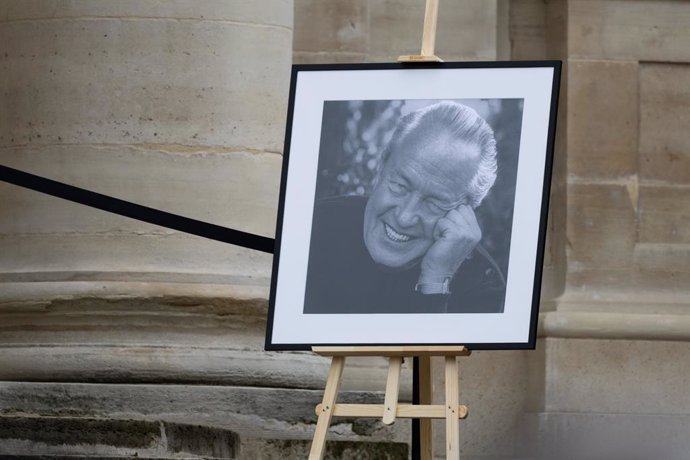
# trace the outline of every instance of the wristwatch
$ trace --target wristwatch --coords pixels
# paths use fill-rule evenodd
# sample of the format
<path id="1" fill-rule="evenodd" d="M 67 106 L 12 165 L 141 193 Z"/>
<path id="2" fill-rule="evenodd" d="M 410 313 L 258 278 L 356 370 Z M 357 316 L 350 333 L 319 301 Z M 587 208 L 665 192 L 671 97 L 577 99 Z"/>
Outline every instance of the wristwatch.
<path id="1" fill-rule="evenodd" d="M 415 291 L 424 294 L 440 294 L 447 295 L 451 294 L 449 286 L 450 284 L 450 278 L 445 278 L 442 283 L 417 283 L 415 286 Z"/>

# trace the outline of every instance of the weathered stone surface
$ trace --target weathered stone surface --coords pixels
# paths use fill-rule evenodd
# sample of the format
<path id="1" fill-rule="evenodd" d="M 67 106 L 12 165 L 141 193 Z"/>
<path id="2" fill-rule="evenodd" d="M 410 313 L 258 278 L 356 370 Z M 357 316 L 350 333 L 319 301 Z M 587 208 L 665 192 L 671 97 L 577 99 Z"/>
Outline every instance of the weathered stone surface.
<path id="1" fill-rule="evenodd" d="M 367 442 L 327 441 L 324 460 L 358 460 L 362 459 L 373 460 L 407 460 L 409 448 L 408 444 L 384 442 L 377 443 Z M 311 445 L 311 441 L 297 440 L 271 440 L 252 439 L 242 442 L 241 451 L 241 458 L 248 460 L 260 459 L 265 460 L 283 460 L 289 458 L 299 459 L 308 457 Z"/>
<path id="2" fill-rule="evenodd" d="M 19 455 L 44 456 L 51 458 L 67 456 L 110 457 L 166 458 L 171 457 L 233 459 L 238 457 L 240 443 L 239 436 L 231 431 L 202 426 L 139 420 L 118 420 L 93 418 L 59 417 L 0 416 L 0 455 L 6 456 Z"/>
<path id="3" fill-rule="evenodd" d="M 638 133 L 638 66 L 636 62 L 591 61 L 570 60 L 568 64 L 568 106 L 567 119 L 561 121 L 567 122 L 568 156 L 568 174 L 587 177 L 614 177 L 635 174 L 637 167 Z"/>
<path id="4" fill-rule="evenodd" d="M 686 390 L 690 385 L 690 362 L 686 358 L 690 350 L 690 342 L 591 340 L 546 339 L 546 410 L 552 412 L 592 412 L 596 413 L 684 415 L 690 412 L 690 394 Z"/>
<path id="5" fill-rule="evenodd" d="M 144 299 L 103 298 L 101 292 L 98 298 L 84 298 L 14 303 L 6 303 L 0 310 L 0 380 L 37 381 L 199 383 L 322 389 L 325 383 L 329 360 L 311 353 L 280 353 L 263 351 L 267 302 L 263 299 L 244 299 L 216 297 L 161 296 Z M 379 391 L 385 389 L 386 363 L 383 358 L 354 358 L 349 360 L 343 379 L 343 389 Z M 411 392 L 411 370 L 409 363 L 404 367 L 400 396 L 409 400 Z"/>
<path id="6" fill-rule="evenodd" d="M 525 59 L 546 59 L 546 3 L 540 0 L 514 0 L 509 3 L 511 46 L 511 58 L 516 60 Z"/>
<path id="7" fill-rule="evenodd" d="M 0 127 L 0 145 L 51 144 L 112 144 L 155 143 L 243 147 L 279 152 L 282 148 L 290 55 L 281 52 L 292 37 L 288 28 L 264 28 L 244 23 L 209 21 L 177 21 L 172 29 L 168 21 L 153 19 L 70 19 L 65 20 L 9 22 L 0 26 L 0 70 L 4 75 L 0 104 L 11 107 L 7 122 Z M 256 55 L 262 55 L 261 63 L 251 66 L 236 64 L 250 61 Z M 251 45 L 235 46 L 240 41 Z"/>
<path id="8" fill-rule="evenodd" d="M 568 187 L 568 226 L 567 231 L 569 246 L 568 254 L 569 271 L 624 269 L 631 266 L 635 235 L 636 218 L 631 195 L 624 185 L 607 185 L 591 183 L 570 183 Z"/>
<path id="9" fill-rule="evenodd" d="M 468 406 L 469 414 L 467 419 L 460 421 L 461 458 L 508 458 L 512 455 L 514 442 L 514 427 L 522 412 L 527 396 L 527 359 L 530 352 L 518 351 L 486 351 L 473 352 L 471 356 L 458 358 L 460 382 L 460 403 Z M 434 376 L 434 403 L 444 404 L 444 365 L 442 359 L 432 359 L 432 369 Z M 445 458 L 445 422 L 439 419 L 434 426 L 435 454 L 441 458 Z"/>
<path id="10" fill-rule="evenodd" d="M 568 51 L 568 42 L 570 38 L 568 33 L 569 29 L 569 15 L 568 11 L 570 0 L 551 0 L 546 3 L 546 46 L 547 58 L 554 59 L 564 60 L 571 57 Z"/>
<path id="11" fill-rule="evenodd" d="M 685 245 L 690 248 L 690 188 L 686 185 L 683 186 L 640 186 L 638 233 L 638 241 L 645 243 L 658 243 L 678 245 Z M 685 266 L 690 268 L 690 259 Z"/>
<path id="12" fill-rule="evenodd" d="M 293 54 L 293 64 L 320 64 L 343 63 L 354 63 L 367 62 L 369 59 L 367 54 L 363 53 L 337 52 L 330 52 L 326 51 L 320 52 L 303 52 L 295 51 Z"/>
<path id="13" fill-rule="evenodd" d="M 271 259 L 270 255 L 222 243 L 182 234 L 144 230 L 138 233 L 128 234 L 95 235 L 79 233 L 48 235 L 17 235 L 0 237 L 4 249 L 0 261 L 3 271 L 2 278 L 4 282 L 27 282 L 31 281 L 60 282 L 72 281 L 81 282 L 140 282 L 223 283 L 263 287 L 263 295 L 267 298 Z M 70 295 L 69 285 L 65 285 L 60 295 Z"/>
<path id="14" fill-rule="evenodd" d="M 642 61 L 659 61 L 686 62 L 690 61 L 690 29 L 686 26 L 690 21 L 690 3 L 682 1 L 663 1 L 645 0 L 632 2 L 625 0 L 570 0 L 568 4 L 568 39 L 569 55 L 574 58 L 611 59 L 630 59 Z"/>
<path id="15" fill-rule="evenodd" d="M 640 158 L 639 165 L 641 178 L 684 184 L 690 183 L 690 137 L 687 130 L 690 122 L 690 65 L 657 64 L 645 63 L 640 66 Z M 686 5 L 690 15 L 690 2 Z"/>
<path id="16" fill-rule="evenodd" d="M 295 5 L 295 31 L 293 45 L 293 52 L 335 52 L 366 53 L 368 48 L 369 26 L 369 2 L 365 0 L 343 1 L 296 0 Z"/>
<path id="17" fill-rule="evenodd" d="M 611 339 L 632 340 L 677 341 L 681 342 L 690 340 L 690 317 L 687 305 L 680 303 L 673 304 L 666 299 L 666 304 L 662 301 L 638 302 L 623 302 L 600 298 L 590 301 L 567 298 L 558 302 L 558 311 L 546 313 L 540 316 L 539 335 L 543 337 L 579 339 L 595 339 L 606 340 Z"/>
<path id="18" fill-rule="evenodd" d="M 521 434 L 518 451 L 519 458 L 536 458 L 553 459 L 566 458 L 574 460 L 609 459 L 617 458 L 634 459 L 658 459 L 681 460 L 687 457 L 687 434 L 690 429 L 690 417 L 653 414 L 641 415 L 559 412 L 528 414 L 520 425 Z"/>
<path id="19" fill-rule="evenodd" d="M 311 440 L 316 419 L 315 407 L 322 399 L 322 390 L 275 389 L 225 386 L 182 385 L 22 383 L 0 382 L 0 416 L 15 415 L 27 415 L 51 417 L 108 418 L 114 420 L 136 420 L 199 425 L 237 432 L 241 438 L 288 439 Z M 366 428 L 352 419 L 338 418 L 332 422 L 328 440 L 409 442 L 409 420 L 401 420 L 389 427 L 378 421 Z M 337 400 L 350 403 L 382 403 L 382 393 L 343 392 Z"/>
<path id="20" fill-rule="evenodd" d="M 221 2 L 214 0 L 196 0 L 192 2 L 185 0 L 156 0 L 145 2 L 134 0 L 122 0 L 115 3 L 108 0 L 73 0 L 66 3 L 61 0 L 4 0 L 0 6 L 0 22 L 36 19 L 89 18 L 151 18 L 189 20 L 210 20 L 240 22 L 245 22 L 251 25 L 281 27 L 291 29 L 293 24 L 293 10 L 291 1 L 257 0 L 248 3 L 243 1 Z"/>
<path id="21" fill-rule="evenodd" d="M 436 41 L 436 54 L 446 60 L 495 59 L 497 46 L 496 29 L 497 17 L 496 0 L 477 2 L 468 0 L 440 3 Z M 375 60 L 386 61 L 395 61 L 399 55 L 420 53 L 424 13 L 424 3 L 413 0 L 380 0 L 370 3 L 370 42 L 369 53 Z"/>
<path id="22" fill-rule="evenodd" d="M 635 247 L 635 257 L 636 265 L 640 266 L 643 270 L 650 272 L 655 272 L 656 276 L 678 277 L 681 283 L 683 278 L 687 278 L 690 274 L 690 245 L 686 244 L 680 244 L 638 243 Z M 689 290 L 690 286 L 686 286 Z"/>

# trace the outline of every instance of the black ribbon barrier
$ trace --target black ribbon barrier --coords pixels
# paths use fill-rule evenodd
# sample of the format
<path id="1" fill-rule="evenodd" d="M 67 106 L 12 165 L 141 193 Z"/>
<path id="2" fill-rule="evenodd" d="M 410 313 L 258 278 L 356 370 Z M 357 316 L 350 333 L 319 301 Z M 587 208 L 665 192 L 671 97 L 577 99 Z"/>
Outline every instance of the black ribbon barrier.
<path id="1" fill-rule="evenodd" d="M 8 167 L 0 165 L 0 180 L 39 192 L 112 213 L 126 217 L 206 238 L 231 244 L 267 253 L 273 253 L 274 247 L 274 239 L 228 228 L 151 208 L 56 181 Z"/>

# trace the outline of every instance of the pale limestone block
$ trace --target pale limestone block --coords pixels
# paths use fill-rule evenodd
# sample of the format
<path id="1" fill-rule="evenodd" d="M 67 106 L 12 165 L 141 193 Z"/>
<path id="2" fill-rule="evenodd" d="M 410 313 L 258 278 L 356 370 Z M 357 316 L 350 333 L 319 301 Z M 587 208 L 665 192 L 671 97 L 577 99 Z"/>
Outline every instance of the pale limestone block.
<path id="1" fill-rule="evenodd" d="M 657 277 L 662 276 L 674 278 L 690 279 L 690 244 L 638 243 L 635 247 L 635 262 L 644 272 L 656 272 Z M 690 283 L 685 290 L 690 292 Z"/>
<path id="2" fill-rule="evenodd" d="M 635 240 L 636 218 L 632 200 L 626 187 L 621 185 L 609 185 L 586 183 L 570 183 L 568 187 L 568 225 L 567 229 L 569 272 L 595 270 L 626 269 L 631 267 Z"/>
<path id="3" fill-rule="evenodd" d="M 684 415 L 690 412 L 690 362 L 687 357 L 690 352 L 690 342 L 649 341 L 546 339 L 547 352 L 546 395 L 546 412 L 557 412 Z"/>
<path id="4" fill-rule="evenodd" d="M 471 0 L 458 0 L 451 2 L 440 2 L 435 54 L 447 61 L 479 59 L 490 60 L 496 58 L 497 42 L 497 11 L 496 0 L 478 2 Z M 425 4 L 416 0 L 376 0 L 370 3 L 370 42 L 369 53 L 376 61 L 395 61 L 399 55 L 420 54 L 421 46 Z"/>
<path id="5" fill-rule="evenodd" d="M 295 5 L 295 21 L 293 47 L 293 52 L 317 52 L 324 51 L 333 52 L 366 53 L 368 48 L 369 26 L 369 2 L 365 0 L 337 0 L 333 1 L 311 0 L 296 0 Z"/>
<path id="6" fill-rule="evenodd" d="M 0 129 L 0 145 L 100 143 L 115 144 L 148 143 L 225 146 L 280 152 L 282 147 L 290 61 L 289 45 L 292 35 L 288 28 L 258 27 L 254 24 L 219 21 L 164 21 L 156 19 L 76 19 L 32 20 L 5 23 L 0 26 L 0 73 L 4 74 L 0 96 L 0 104 L 10 108 Z"/>
<path id="7" fill-rule="evenodd" d="M 546 3 L 541 0 L 514 0 L 509 3 L 510 27 L 511 58 L 516 60 L 535 59 L 546 59 Z"/>
<path id="8" fill-rule="evenodd" d="M 368 55 L 365 53 L 339 52 L 324 51 L 314 52 L 305 52 L 295 51 L 293 54 L 293 64 L 320 64 L 343 63 L 359 63 L 368 61 Z"/>
<path id="9" fill-rule="evenodd" d="M 671 298 L 682 296 L 687 307 L 687 300 L 690 296 L 690 271 L 688 267 L 688 257 L 687 245 L 674 245 L 662 246 L 657 245 L 650 251 L 649 247 L 643 246 L 636 250 L 636 262 L 639 267 L 631 280 L 636 289 L 654 292 L 658 294 L 659 299 Z M 664 260 L 662 266 L 659 259 Z"/>
<path id="10" fill-rule="evenodd" d="M 685 320 L 688 326 L 685 330 L 682 324 L 677 325 L 679 329 L 674 335 L 666 335 L 651 317 L 638 328 L 629 329 L 631 315 L 669 315 L 673 319 L 688 312 L 687 299 L 687 292 L 679 291 L 662 291 L 651 289 L 647 286 L 627 286 L 623 289 L 614 285 L 590 289 L 569 289 L 557 300 L 558 306 L 558 313 L 555 317 L 559 322 L 557 328 L 563 330 L 571 329 L 567 324 L 559 321 L 566 317 L 559 315 L 564 312 L 583 312 L 587 315 L 594 313 L 605 315 L 611 313 L 617 314 L 622 313 L 629 315 L 624 323 L 620 321 L 621 316 L 615 316 L 613 321 L 603 321 L 600 315 L 595 319 L 587 317 L 587 320 L 594 324 L 606 324 L 606 327 L 599 330 L 604 333 L 588 336 L 576 335 L 580 338 L 610 338 L 609 331 L 615 331 L 613 338 L 667 340 L 678 339 L 683 333 L 685 337 L 690 337 L 690 315 Z M 637 261 L 638 251 L 644 252 L 647 245 L 637 244 L 635 248 L 635 256 Z M 676 324 L 666 323 L 670 330 L 675 329 Z M 550 321 L 551 312 L 546 312 L 546 322 Z M 544 322 L 540 316 L 540 335 L 542 332 L 541 327 Z M 547 330 L 543 330 L 546 334 L 550 334 Z M 635 282 L 634 277 L 630 282 Z M 585 329 L 591 331 L 591 327 Z"/>
<path id="11" fill-rule="evenodd" d="M 292 29 L 293 21 L 293 7 L 291 1 L 281 0 L 253 0 L 249 2 L 241 0 L 220 1 L 216 0 L 149 0 L 144 2 L 137 0 L 119 0 L 115 2 L 108 0 L 4 0 L 0 5 L 0 22 L 39 19 L 51 20 L 65 18 L 115 18 L 197 20 L 205 20 L 241 22 L 260 27 L 280 27 Z"/>
<path id="12" fill-rule="evenodd" d="M 638 128 L 638 64 L 633 62 L 596 61 L 569 60 L 567 89 L 568 105 L 567 119 L 561 121 L 567 122 L 568 166 L 568 174 L 584 177 L 615 177 L 635 174 L 637 167 Z"/>
<path id="13" fill-rule="evenodd" d="M 496 27 L 496 59 L 503 61 L 511 59 L 510 25 L 510 0 L 497 0 L 496 7 L 497 20 Z"/>
<path id="14" fill-rule="evenodd" d="M 583 298 L 578 300 L 567 294 L 564 299 L 559 299 L 559 307 L 557 312 L 548 312 L 540 316 L 539 336 L 549 338 L 590 339 L 612 340 L 667 341 L 687 342 L 690 338 L 690 317 L 687 313 L 688 307 L 686 303 L 664 304 L 668 299 L 655 298 L 647 302 L 635 296 L 632 300 L 613 302 L 614 296 L 606 299 L 601 298 L 588 301 Z M 651 297 L 649 292 L 638 297 Z"/>
<path id="15" fill-rule="evenodd" d="M 0 380 L 34 381 L 127 382 L 167 383 L 176 382 L 320 389 L 324 387 L 329 363 L 327 359 L 309 352 L 294 352 L 284 353 L 263 351 L 265 336 L 267 303 L 265 298 L 250 297 L 242 299 L 216 288 L 211 287 L 193 297 L 186 288 L 176 293 L 159 290 L 148 297 L 130 291 L 128 296 L 100 292 L 97 298 L 64 294 L 46 300 L 24 298 L 13 302 L 0 298 Z M 342 388 L 346 391 L 382 391 L 385 387 L 387 364 L 383 358 L 348 358 Z M 401 384 L 401 400 L 411 400 L 411 362 L 404 366 Z"/>
<path id="16" fill-rule="evenodd" d="M 526 403 L 529 368 L 527 364 L 530 352 L 524 351 L 478 351 L 467 357 L 458 357 L 459 371 L 459 401 L 468 407 L 468 418 L 460 421 L 461 458 L 487 458 L 491 459 L 512 458 L 515 439 L 515 424 L 519 419 Z M 432 358 L 432 367 L 435 404 L 444 404 L 444 364 L 441 358 Z M 435 454 L 437 458 L 445 458 L 445 420 L 434 421 L 434 432 Z"/>
<path id="17" fill-rule="evenodd" d="M 568 4 L 568 54 L 573 58 L 612 59 L 684 62 L 690 61 L 690 3 L 683 1 L 668 1 L 642 0 L 638 1 L 618 0 L 570 0 Z"/>
<path id="18" fill-rule="evenodd" d="M 569 25 L 569 16 L 568 10 L 569 0 L 551 0 L 546 3 L 546 46 L 547 58 L 564 60 L 569 57 L 567 46 L 570 39 L 568 35 Z"/>
<path id="19" fill-rule="evenodd" d="M 640 178 L 686 184 L 690 183 L 690 137 L 687 132 L 690 125 L 690 65 L 658 64 L 645 64 L 640 65 Z"/>
<path id="20" fill-rule="evenodd" d="M 659 299 L 683 297 L 684 305 L 689 294 L 687 289 L 690 284 L 690 274 L 685 270 L 676 270 L 670 267 L 664 270 L 654 267 L 648 268 L 644 260 L 640 259 L 639 255 L 646 252 L 639 253 L 636 245 L 633 251 L 633 266 L 622 268 L 611 268 L 604 265 L 599 268 L 581 268 L 573 269 L 572 263 L 567 276 L 566 294 L 570 288 L 580 292 L 588 292 L 594 297 L 601 297 L 601 289 L 606 292 L 618 290 L 624 292 L 630 299 L 641 293 L 647 294 L 652 293 Z M 682 261 L 676 262 L 683 252 L 674 255 L 673 263 L 677 265 L 685 263 Z"/>
<path id="21" fill-rule="evenodd" d="M 511 0 L 509 4 L 510 26 L 511 58 L 515 60 L 567 59 L 567 0 L 554 0 L 546 2 L 542 0 Z"/>
<path id="22" fill-rule="evenodd" d="M 91 281 L 110 282 L 180 282 L 195 283 L 202 282 L 238 285 L 246 285 L 267 288 L 270 278 L 272 255 L 177 232 L 167 232 L 148 231 L 144 230 L 136 232 L 108 233 L 81 233 L 77 230 L 71 233 L 6 235 L 1 237 L 2 253 L 0 260 L 1 279 L 6 282 L 64 282 L 63 286 L 55 291 L 63 295 L 70 293 L 70 283 Z M 98 214 L 102 211 L 87 210 Z"/>
<path id="23" fill-rule="evenodd" d="M 690 448 L 687 433 L 690 432 L 690 417 L 683 415 L 674 416 L 654 414 L 583 413 L 579 412 L 555 412 L 526 414 L 520 425 L 523 433 L 519 438 L 519 458 L 537 458 L 581 460 L 602 459 L 685 459 Z M 650 392 L 648 398 L 653 399 L 657 396 Z"/>
<path id="24" fill-rule="evenodd" d="M 650 186 L 642 185 L 640 189 L 639 205 L 638 240 L 643 243 L 658 243 L 690 246 L 690 189 L 686 186 Z M 690 259 L 687 265 L 690 266 Z"/>
<path id="25" fill-rule="evenodd" d="M 209 147 L 189 148 L 173 145 L 130 145 L 124 146 L 102 145 L 52 145 L 0 150 L 0 163 L 13 168 L 128 201 L 199 220 L 248 232 L 273 237 L 275 229 L 282 156 L 278 154 Z M 2 207 L 15 218 L 0 220 L 0 234 L 22 234 L 99 233 L 105 235 L 109 232 L 122 234 L 139 232 L 169 234 L 172 230 L 154 227 L 148 224 L 107 213 L 7 184 L 0 184 L 3 190 Z"/>

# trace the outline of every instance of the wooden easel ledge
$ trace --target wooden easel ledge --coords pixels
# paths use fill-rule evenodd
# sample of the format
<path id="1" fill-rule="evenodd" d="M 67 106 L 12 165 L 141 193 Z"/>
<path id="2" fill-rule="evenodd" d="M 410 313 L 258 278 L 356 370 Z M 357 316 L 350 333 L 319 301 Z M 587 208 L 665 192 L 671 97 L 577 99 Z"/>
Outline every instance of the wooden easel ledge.
<path id="1" fill-rule="evenodd" d="M 443 62 L 443 60 L 434 54 L 438 12 L 438 0 L 427 0 L 425 14 L 421 53 L 420 55 L 405 55 L 399 56 L 398 61 L 401 62 Z"/>
<path id="2" fill-rule="evenodd" d="M 328 346 L 316 347 L 311 348 L 314 353 L 324 356 L 373 356 L 396 357 L 427 356 L 469 356 L 472 352 L 464 346 L 372 346 L 368 347 L 358 346 Z"/>

